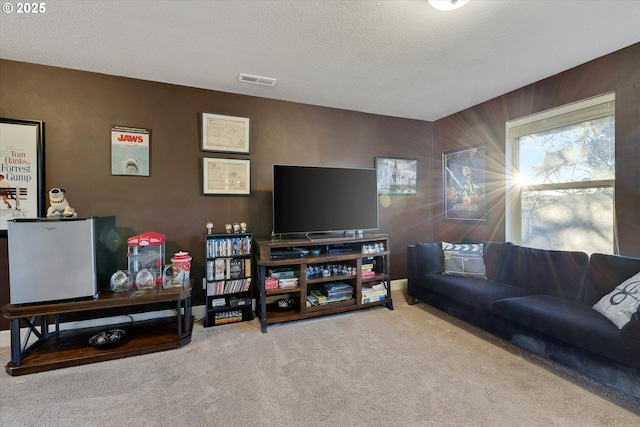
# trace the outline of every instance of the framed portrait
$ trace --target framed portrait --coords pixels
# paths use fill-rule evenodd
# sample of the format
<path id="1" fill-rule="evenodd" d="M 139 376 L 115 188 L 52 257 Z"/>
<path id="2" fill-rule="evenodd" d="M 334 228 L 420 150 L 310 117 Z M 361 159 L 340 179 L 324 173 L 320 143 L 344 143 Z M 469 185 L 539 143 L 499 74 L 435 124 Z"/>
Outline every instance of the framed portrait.
<path id="1" fill-rule="evenodd" d="M 250 195 L 250 160 L 238 159 L 210 158 L 203 158 L 203 194 L 208 195 Z"/>
<path id="2" fill-rule="evenodd" d="M 43 179 L 44 147 L 43 122 L 0 118 L 0 235 L 6 236 L 7 221 L 18 218 L 37 218 L 43 216 Z"/>
<path id="3" fill-rule="evenodd" d="M 202 151 L 249 154 L 249 144 L 250 122 L 249 118 L 229 116 L 209 113 L 202 113 L 201 146 Z"/>
<path id="4" fill-rule="evenodd" d="M 442 161 L 443 167 L 443 199 L 444 219 L 455 221 L 469 221 L 473 222 L 486 221 L 488 211 L 486 193 L 486 146 L 473 147 L 444 152 Z"/>
<path id="5" fill-rule="evenodd" d="M 384 157 L 375 157 L 375 166 L 377 170 L 377 182 L 378 194 L 405 195 L 417 195 L 417 159 L 396 158 Z"/>

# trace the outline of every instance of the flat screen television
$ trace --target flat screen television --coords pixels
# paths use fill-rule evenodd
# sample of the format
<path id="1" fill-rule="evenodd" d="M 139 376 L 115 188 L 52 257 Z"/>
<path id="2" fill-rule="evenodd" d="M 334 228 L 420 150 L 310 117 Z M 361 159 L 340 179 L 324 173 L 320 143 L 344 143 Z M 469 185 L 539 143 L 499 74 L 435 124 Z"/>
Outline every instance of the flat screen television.
<path id="1" fill-rule="evenodd" d="M 379 229 L 377 183 L 376 168 L 352 168 L 274 165 L 273 174 L 273 234 L 328 234 L 340 232 L 348 235 L 359 232 Z"/>

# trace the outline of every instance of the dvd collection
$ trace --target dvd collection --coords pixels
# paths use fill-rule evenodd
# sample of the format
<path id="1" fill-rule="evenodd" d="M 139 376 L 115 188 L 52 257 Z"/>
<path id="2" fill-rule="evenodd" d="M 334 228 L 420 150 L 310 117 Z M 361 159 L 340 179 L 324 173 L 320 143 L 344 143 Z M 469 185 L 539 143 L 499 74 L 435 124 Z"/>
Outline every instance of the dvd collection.
<path id="1" fill-rule="evenodd" d="M 206 243 L 206 255 L 208 258 L 229 256 L 246 255 L 251 255 L 251 237 L 247 236 L 245 237 L 241 237 L 218 239 L 208 239 Z"/>
<path id="2" fill-rule="evenodd" d="M 251 278 L 244 278 L 246 279 L 228 280 L 216 281 L 207 283 L 207 296 L 244 292 L 249 291 L 251 283 Z"/>

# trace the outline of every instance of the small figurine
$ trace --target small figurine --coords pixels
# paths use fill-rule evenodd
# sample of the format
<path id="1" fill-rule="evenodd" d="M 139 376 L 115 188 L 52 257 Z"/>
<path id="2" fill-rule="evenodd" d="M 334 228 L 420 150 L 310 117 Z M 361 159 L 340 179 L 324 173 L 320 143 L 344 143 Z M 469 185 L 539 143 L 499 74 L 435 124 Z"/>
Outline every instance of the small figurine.
<path id="1" fill-rule="evenodd" d="M 206 224 L 207 232 L 208 234 L 212 234 L 213 230 L 213 225 L 215 225 L 211 222 L 207 222 Z"/>
<path id="2" fill-rule="evenodd" d="M 50 205 L 47 212 L 47 217 L 76 217 L 77 213 L 70 207 L 68 202 L 65 196 L 65 190 L 58 188 L 51 188 L 48 193 L 49 197 Z"/>
<path id="3" fill-rule="evenodd" d="M 241 222 L 240 224 L 240 228 L 242 233 L 246 233 L 247 231 L 247 226 L 246 222 Z"/>
<path id="4" fill-rule="evenodd" d="M 240 224 L 238 223 L 233 223 L 233 232 L 235 233 L 239 233 L 240 231 Z"/>
<path id="5" fill-rule="evenodd" d="M 225 224 L 225 231 L 227 234 L 231 234 L 232 230 L 232 225 L 230 224 Z"/>

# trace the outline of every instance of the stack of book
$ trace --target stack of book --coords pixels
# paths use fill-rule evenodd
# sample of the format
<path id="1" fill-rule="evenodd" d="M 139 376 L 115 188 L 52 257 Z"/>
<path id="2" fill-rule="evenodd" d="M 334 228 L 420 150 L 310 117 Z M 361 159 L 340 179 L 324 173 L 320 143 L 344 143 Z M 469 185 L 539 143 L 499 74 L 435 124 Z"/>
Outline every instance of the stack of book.
<path id="1" fill-rule="evenodd" d="M 290 277 L 286 278 L 280 278 L 278 284 L 279 288 L 290 288 L 298 286 L 298 278 L 296 277 Z"/>
<path id="2" fill-rule="evenodd" d="M 375 276 L 376 273 L 374 267 L 374 263 L 372 259 L 370 262 L 365 262 L 363 259 L 363 262 L 361 270 L 361 274 L 363 278 L 367 278 L 370 277 Z"/>
<path id="3" fill-rule="evenodd" d="M 369 303 L 373 302 L 382 301 L 386 298 L 387 294 L 387 289 L 383 282 L 371 285 L 363 285 L 362 290 L 362 303 Z"/>
<path id="4" fill-rule="evenodd" d="M 320 289 L 311 291 L 307 297 L 307 301 L 310 306 L 315 306 L 328 304 L 352 299 L 353 295 L 353 287 L 345 283 L 329 283 L 327 284 L 323 284 Z"/>

